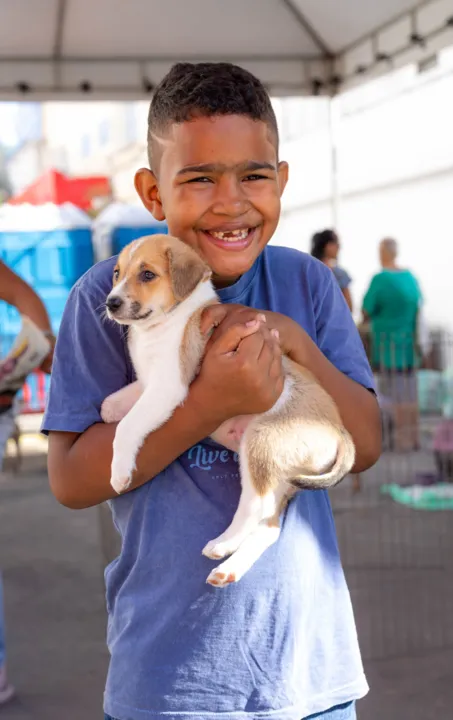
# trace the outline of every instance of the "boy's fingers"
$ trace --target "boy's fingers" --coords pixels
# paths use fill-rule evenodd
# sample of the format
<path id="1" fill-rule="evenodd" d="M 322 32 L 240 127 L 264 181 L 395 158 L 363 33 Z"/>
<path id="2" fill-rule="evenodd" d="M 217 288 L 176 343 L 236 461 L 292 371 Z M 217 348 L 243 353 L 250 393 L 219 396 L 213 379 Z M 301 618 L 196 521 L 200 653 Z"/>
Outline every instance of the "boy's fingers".
<path id="1" fill-rule="evenodd" d="M 269 374 L 271 374 L 271 369 L 275 361 L 280 362 L 281 354 L 281 350 L 279 342 L 279 332 L 272 330 L 268 331 L 262 328 L 262 330 L 266 343 L 266 347 L 263 349 L 259 359 L 260 362 L 266 362 L 268 366 Z"/>
<path id="2" fill-rule="evenodd" d="M 247 337 L 241 341 L 237 352 L 237 356 L 244 361 L 249 362 L 254 364 L 258 362 L 262 349 L 266 342 L 266 338 L 264 337 L 263 333 L 254 331 L 253 334 Z"/>
<path id="3" fill-rule="evenodd" d="M 256 333 L 260 326 L 259 320 L 250 325 L 240 324 L 233 325 L 212 342 L 211 350 L 221 354 L 225 354 L 233 352 L 237 350 L 242 340 Z"/>
<path id="4" fill-rule="evenodd" d="M 203 312 L 200 325 L 202 334 L 207 335 L 214 329 L 219 327 L 218 332 L 224 332 L 230 326 L 242 322 L 246 324 L 259 318 L 261 322 L 266 323 L 266 315 L 255 310 L 240 306 L 215 304 L 209 307 Z"/>
<path id="5" fill-rule="evenodd" d="M 271 337 L 265 339 L 263 346 L 257 359 L 257 362 L 261 370 L 262 370 L 268 373 L 273 357 L 273 346 L 274 342 Z"/>

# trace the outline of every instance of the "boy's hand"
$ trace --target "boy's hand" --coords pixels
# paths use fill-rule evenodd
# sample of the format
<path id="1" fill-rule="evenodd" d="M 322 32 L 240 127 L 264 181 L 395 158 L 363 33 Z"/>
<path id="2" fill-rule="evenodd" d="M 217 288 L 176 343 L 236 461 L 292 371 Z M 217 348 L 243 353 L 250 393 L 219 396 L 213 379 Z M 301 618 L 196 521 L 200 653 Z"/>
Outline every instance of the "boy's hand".
<path id="1" fill-rule="evenodd" d="M 294 321 L 290 318 L 282 314 L 274 312 L 258 310 L 237 304 L 217 304 L 208 307 L 203 314 L 201 324 L 201 329 L 203 333 L 207 334 L 215 327 L 212 340 L 220 330 L 224 330 L 238 323 L 246 323 L 255 319 L 259 313 L 264 316 L 266 320 L 266 324 L 269 330 L 276 330 L 279 336 L 281 349 L 283 354 L 292 357 L 292 352 L 296 340 L 299 353 L 300 353 L 301 336 L 305 335 L 303 329 Z"/>
<path id="2" fill-rule="evenodd" d="M 208 345 L 199 375 L 192 387 L 202 413 L 209 415 L 210 419 L 220 425 L 225 421 L 237 415 L 260 414 L 270 409 L 278 399 L 283 389 L 284 378 L 282 373 L 281 352 L 277 332 L 272 333 L 262 319 L 257 319 L 256 310 L 252 318 L 244 322 L 218 326 Z"/>

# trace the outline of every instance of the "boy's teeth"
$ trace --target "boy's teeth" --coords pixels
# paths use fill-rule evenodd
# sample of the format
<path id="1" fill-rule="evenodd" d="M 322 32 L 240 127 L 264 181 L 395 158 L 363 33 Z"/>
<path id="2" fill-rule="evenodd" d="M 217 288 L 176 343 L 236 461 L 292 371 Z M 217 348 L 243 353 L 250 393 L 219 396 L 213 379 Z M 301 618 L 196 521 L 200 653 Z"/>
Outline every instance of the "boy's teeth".
<path id="1" fill-rule="evenodd" d="M 222 232 L 211 231 L 210 234 L 219 239 L 233 242 L 238 240 L 242 240 L 246 239 L 249 232 L 248 228 L 244 229 L 230 231 Z"/>

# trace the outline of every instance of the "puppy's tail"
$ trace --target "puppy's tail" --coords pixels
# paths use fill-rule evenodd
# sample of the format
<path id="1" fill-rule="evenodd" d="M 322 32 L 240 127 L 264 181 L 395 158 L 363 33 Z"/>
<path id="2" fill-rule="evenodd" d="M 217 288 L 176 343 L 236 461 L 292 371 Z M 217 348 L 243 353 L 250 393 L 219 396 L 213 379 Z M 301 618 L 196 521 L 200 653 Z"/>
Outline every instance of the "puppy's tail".
<path id="1" fill-rule="evenodd" d="M 327 489 L 336 485 L 349 473 L 354 464 L 355 458 L 355 447 L 352 438 L 346 429 L 342 427 L 338 429 L 339 434 L 338 451 L 336 459 L 334 464 L 328 472 L 318 475 L 309 475 L 299 474 L 291 480 L 291 484 L 298 489 Z"/>

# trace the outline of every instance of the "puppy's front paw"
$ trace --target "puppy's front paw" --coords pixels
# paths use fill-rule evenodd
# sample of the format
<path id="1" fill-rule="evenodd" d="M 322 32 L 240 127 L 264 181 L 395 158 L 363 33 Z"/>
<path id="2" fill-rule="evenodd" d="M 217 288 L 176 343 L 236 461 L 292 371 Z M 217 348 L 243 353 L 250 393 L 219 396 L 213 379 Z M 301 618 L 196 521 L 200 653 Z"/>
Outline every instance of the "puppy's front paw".
<path id="1" fill-rule="evenodd" d="M 110 482 L 112 487 L 118 495 L 122 494 L 130 487 L 131 483 L 131 478 L 121 477 L 117 477 L 112 475 Z"/>
<path id="2" fill-rule="evenodd" d="M 132 480 L 132 475 L 135 469 L 135 458 L 132 462 L 127 459 L 129 455 L 121 455 L 114 451 L 114 457 L 112 463 L 110 484 L 117 493 L 120 494 L 124 492 L 130 487 Z"/>

